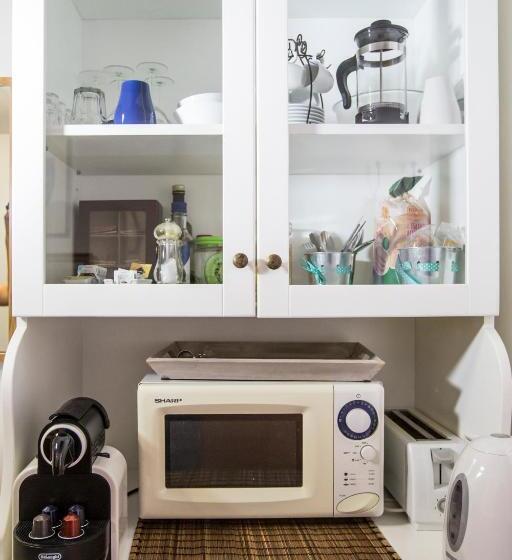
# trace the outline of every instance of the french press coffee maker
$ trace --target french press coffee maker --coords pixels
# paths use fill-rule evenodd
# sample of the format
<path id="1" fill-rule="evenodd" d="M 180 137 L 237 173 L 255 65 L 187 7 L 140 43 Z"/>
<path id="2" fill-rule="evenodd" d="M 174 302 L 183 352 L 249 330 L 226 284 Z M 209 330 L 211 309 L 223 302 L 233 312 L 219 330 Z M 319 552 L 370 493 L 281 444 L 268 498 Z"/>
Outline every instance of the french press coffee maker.
<path id="1" fill-rule="evenodd" d="M 352 97 L 348 87 L 348 76 L 356 71 L 357 85 L 356 93 L 358 112 L 355 119 L 356 123 L 375 124 L 409 124 L 409 116 L 407 102 L 407 84 L 406 41 L 409 34 L 407 29 L 401 26 L 392 24 L 390 20 L 378 20 L 356 34 L 354 39 L 358 48 L 356 55 L 341 63 L 337 71 L 337 81 L 344 107 L 347 111 L 352 105 Z"/>

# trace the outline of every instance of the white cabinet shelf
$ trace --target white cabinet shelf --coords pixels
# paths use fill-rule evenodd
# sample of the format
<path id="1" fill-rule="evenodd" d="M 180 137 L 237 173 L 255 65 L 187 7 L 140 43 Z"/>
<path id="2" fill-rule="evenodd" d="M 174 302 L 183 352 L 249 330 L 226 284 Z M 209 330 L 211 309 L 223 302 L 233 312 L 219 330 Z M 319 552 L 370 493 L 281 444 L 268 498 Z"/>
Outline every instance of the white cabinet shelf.
<path id="1" fill-rule="evenodd" d="M 181 174 L 211 175 L 222 174 L 222 125 L 65 125 L 61 134 L 56 133 L 48 136 L 47 141 L 49 151 L 65 162 L 73 169 L 85 175 L 150 175 Z"/>
<path id="2" fill-rule="evenodd" d="M 421 169 L 449 155 L 465 144 L 465 125 L 443 125 L 439 126 L 419 125 L 377 125 L 331 124 L 310 125 L 304 124 L 293 124 L 289 126 L 290 142 L 290 174 L 371 174 L 375 173 L 390 174 L 410 172 L 412 168 Z"/>
<path id="3" fill-rule="evenodd" d="M 388 541 L 399 555 L 402 560 L 437 560 L 442 558 L 442 553 L 443 531 L 419 531 L 413 528 L 406 515 L 402 513 L 386 513 L 382 517 L 374 520 L 377 526 Z"/>

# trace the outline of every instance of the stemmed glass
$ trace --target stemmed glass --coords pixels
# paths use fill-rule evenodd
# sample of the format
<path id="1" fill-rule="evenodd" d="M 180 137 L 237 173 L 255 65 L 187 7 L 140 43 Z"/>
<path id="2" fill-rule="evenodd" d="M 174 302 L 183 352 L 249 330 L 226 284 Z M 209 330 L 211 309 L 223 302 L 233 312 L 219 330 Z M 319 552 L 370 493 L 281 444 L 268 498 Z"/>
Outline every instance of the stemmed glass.
<path id="1" fill-rule="evenodd" d="M 108 111 L 109 117 L 109 121 L 113 119 L 118 102 L 120 94 L 122 83 L 127 80 L 133 78 L 135 72 L 133 68 L 123 65 L 109 65 L 104 67 L 103 72 L 112 78 L 109 85 L 113 87 L 112 98 L 112 105 Z"/>
<path id="2" fill-rule="evenodd" d="M 158 124 L 169 124 L 169 119 L 165 113 L 160 107 L 161 97 L 161 93 L 163 89 L 172 85 L 175 83 L 173 79 L 167 75 L 168 70 L 168 66 L 162 63 L 156 62 L 143 62 L 138 64 L 136 68 L 138 72 L 150 85 L 156 113 Z"/>
<path id="3" fill-rule="evenodd" d="M 60 112 L 60 100 L 57 94 L 50 92 L 46 92 L 46 125 L 48 130 L 53 132 L 58 129 L 61 125 Z"/>
<path id="4" fill-rule="evenodd" d="M 104 71 L 100 70 L 84 70 L 78 74 L 79 85 L 82 87 L 91 87 L 102 90 L 106 84 L 107 79 L 107 75 Z"/>

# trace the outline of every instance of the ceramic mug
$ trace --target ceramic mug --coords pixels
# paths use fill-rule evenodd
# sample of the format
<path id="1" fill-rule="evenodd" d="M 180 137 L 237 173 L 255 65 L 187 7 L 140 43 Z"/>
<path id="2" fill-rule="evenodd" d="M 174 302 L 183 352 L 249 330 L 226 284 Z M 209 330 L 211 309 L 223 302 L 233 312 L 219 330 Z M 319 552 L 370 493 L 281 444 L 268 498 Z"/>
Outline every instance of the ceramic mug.
<path id="1" fill-rule="evenodd" d="M 423 100 L 421 106 L 420 123 L 432 125 L 443 124 L 461 124 L 462 120 L 461 114 L 454 90 L 446 76 L 436 76 L 426 80 Z"/>
<path id="2" fill-rule="evenodd" d="M 298 89 L 303 88 L 306 84 L 306 68 L 299 63 L 292 62 L 288 62 L 288 89 L 290 93 Z"/>
<path id="3" fill-rule="evenodd" d="M 122 83 L 121 91 L 119 101 L 114 116 L 114 124 L 156 124 L 156 116 L 151 97 L 149 83 L 137 80 L 127 80 Z"/>
<path id="4" fill-rule="evenodd" d="M 318 67 L 318 73 L 313 83 L 313 90 L 315 93 L 322 94 L 328 93 L 334 86 L 334 78 L 327 68 L 321 63 L 315 63 Z"/>

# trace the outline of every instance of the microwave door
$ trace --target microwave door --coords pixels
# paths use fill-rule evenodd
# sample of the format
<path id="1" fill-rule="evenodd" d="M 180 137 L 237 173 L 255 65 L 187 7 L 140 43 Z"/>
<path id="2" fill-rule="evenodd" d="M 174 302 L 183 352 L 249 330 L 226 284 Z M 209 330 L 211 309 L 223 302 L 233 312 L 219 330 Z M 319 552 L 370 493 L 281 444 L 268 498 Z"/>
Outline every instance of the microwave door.
<path id="1" fill-rule="evenodd" d="M 232 488 L 301 488 L 303 484 L 303 416 L 299 413 L 276 414 L 272 413 L 257 414 L 169 414 L 165 416 L 165 484 L 168 489 L 199 488 L 227 489 Z"/>
<path id="2" fill-rule="evenodd" d="M 228 383 L 217 384 L 179 384 L 181 402 L 176 406 L 162 406 L 154 416 L 153 437 L 160 432 L 160 443 L 156 446 L 158 461 L 147 456 L 142 446 L 140 450 L 141 470 L 141 516 L 154 518 L 174 516 L 179 517 L 243 517 L 332 516 L 333 422 L 332 418 L 333 388 L 330 384 L 297 384 L 292 387 L 275 383 L 266 384 Z"/>

